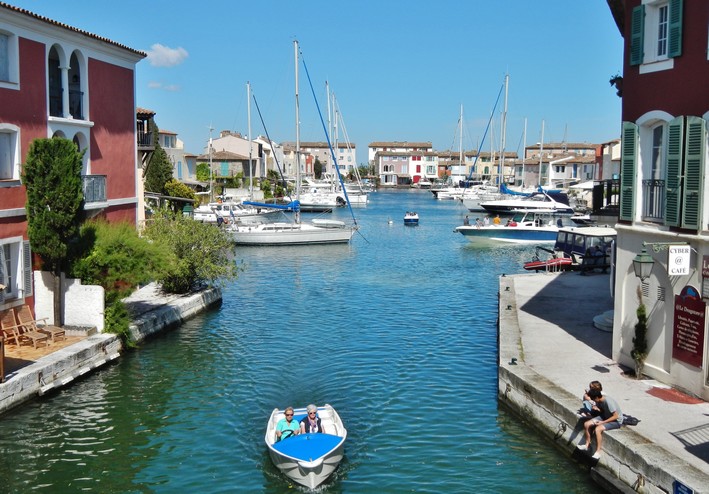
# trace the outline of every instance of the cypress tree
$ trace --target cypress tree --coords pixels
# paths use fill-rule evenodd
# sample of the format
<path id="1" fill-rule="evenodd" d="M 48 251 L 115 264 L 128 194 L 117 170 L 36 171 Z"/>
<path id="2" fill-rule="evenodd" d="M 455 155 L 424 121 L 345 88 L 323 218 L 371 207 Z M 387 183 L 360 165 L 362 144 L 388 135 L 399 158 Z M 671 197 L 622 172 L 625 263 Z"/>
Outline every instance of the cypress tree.
<path id="1" fill-rule="evenodd" d="M 27 198 L 26 207 L 28 226 L 28 235 L 33 252 L 40 256 L 43 262 L 43 268 L 54 275 L 54 324 L 63 325 L 60 282 L 62 272 L 67 262 L 70 244 L 77 239 L 82 218 L 83 192 L 81 175 L 83 154 L 71 140 L 60 138 L 46 138 L 33 140 L 28 153 L 27 160 L 23 167 L 23 182 L 26 188 Z"/>

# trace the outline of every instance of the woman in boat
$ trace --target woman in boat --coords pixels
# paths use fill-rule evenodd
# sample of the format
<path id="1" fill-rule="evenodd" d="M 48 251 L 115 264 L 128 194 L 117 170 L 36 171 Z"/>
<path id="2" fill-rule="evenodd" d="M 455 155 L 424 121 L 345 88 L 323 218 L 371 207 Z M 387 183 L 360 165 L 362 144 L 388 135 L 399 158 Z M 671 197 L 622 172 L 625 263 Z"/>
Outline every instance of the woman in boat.
<path id="1" fill-rule="evenodd" d="M 297 422 L 293 420 L 294 416 L 294 409 L 289 406 L 284 411 L 285 418 L 281 419 L 278 423 L 276 427 L 276 431 L 277 441 L 299 434 L 301 430 Z"/>
<path id="2" fill-rule="evenodd" d="M 317 406 L 313 404 L 307 405 L 307 416 L 301 420 L 300 425 L 300 432 L 304 434 L 307 433 L 323 433 L 325 432 L 320 418 L 317 415 Z"/>

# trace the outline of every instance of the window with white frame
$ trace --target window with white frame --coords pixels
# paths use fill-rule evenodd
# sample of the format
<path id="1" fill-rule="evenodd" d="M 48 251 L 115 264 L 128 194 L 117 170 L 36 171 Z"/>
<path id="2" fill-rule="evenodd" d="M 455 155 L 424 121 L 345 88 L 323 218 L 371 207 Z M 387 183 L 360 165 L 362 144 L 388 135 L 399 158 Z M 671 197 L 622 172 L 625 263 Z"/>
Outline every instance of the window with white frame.
<path id="1" fill-rule="evenodd" d="M 31 267 L 31 253 L 28 241 L 24 241 L 19 237 L 14 238 L 2 239 L 0 245 L 0 283 L 6 287 L 0 293 L 0 306 L 9 301 L 23 298 L 32 294 L 31 279 L 32 274 Z"/>
<path id="2" fill-rule="evenodd" d="M 685 0 L 643 0 L 642 4 L 633 9 L 631 20 L 631 36 L 630 65 L 641 65 L 641 73 L 669 69 L 673 67 L 672 59 L 682 54 L 683 4 Z"/>
<path id="3" fill-rule="evenodd" d="M 19 53 L 18 40 L 17 36 L 9 32 L 0 30 L 0 87 L 11 88 L 17 89 L 17 84 L 19 81 Z"/>
<path id="4" fill-rule="evenodd" d="M 18 127 L 10 124 L 4 124 L 0 123 L 0 180 L 19 180 L 19 167 L 18 163 L 19 149 L 19 131 Z"/>

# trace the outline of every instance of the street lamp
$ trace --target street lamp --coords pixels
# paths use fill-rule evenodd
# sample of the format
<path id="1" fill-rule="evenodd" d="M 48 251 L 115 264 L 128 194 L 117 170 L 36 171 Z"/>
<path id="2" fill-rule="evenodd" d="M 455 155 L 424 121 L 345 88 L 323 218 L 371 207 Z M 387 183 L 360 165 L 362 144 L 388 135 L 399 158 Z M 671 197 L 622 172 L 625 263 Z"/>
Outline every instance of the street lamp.
<path id="1" fill-rule="evenodd" d="M 643 247 L 641 253 L 637 254 L 633 260 L 633 266 L 636 278 L 637 276 L 642 282 L 649 277 L 652 271 L 654 263 L 654 259 L 647 252 L 645 247 Z"/>

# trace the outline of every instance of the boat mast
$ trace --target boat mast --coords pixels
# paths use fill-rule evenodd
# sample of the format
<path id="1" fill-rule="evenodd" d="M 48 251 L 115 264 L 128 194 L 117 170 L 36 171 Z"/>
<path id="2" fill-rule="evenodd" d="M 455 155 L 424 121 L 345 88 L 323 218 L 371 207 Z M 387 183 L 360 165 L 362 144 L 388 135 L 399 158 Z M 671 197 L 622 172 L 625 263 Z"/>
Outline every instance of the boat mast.
<path id="1" fill-rule="evenodd" d="M 504 107 L 502 116 L 501 129 L 501 147 L 500 156 L 498 164 L 498 185 L 502 185 L 503 180 L 504 164 L 504 160 L 506 140 L 506 126 L 508 103 L 508 88 L 509 76 L 510 75 L 506 74 L 504 84 L 505 88 Z"/>
<path id="2" fill-rule="evenodd" d="M 213 148 L 212 141 L 212 134 L 213 128 L 210 123 L 209 132 L 210 132 L 209 145 L 209 165 L 210 175 L 209 173 L 210 179 L 210 203 L 214 202 L 213 185 L 213 179 L 212 156 L 212 152 Z"/>
<path id="3" fill-rule="evenodd" d="M 328 131 L 332 136 L 333 130 L 332 114 L 331 103 L 331 95 L 329 87 L 329 83 L 330 82 L 326 81 L 326 89 L 327 103 L 328 125 Z M 333 161 L 332 156 L 329 161 Z"/>
<path id="4" fill-rule="evenodd" d="M 523 156 L 522 161 L 521 184 L 521 190 L 524 191 L 525 183 L 525 171 L 526 151 L 526 147 L 527 125 L 527 117 L 524 121 L 523 142 Z"/>
<path id="5" fill-rule="evenodd" d="M 544 130 L 544 120 L 542 120 L 541 134 L 540 151 L 539 172 L 540 173 L 539 178 L 539 184 L 541 187 L 542 181 L 543 153 Z M 547 172 L 550 173 L 550 171 Z"/>
<path id="6" fill-rule="evenodd" d="M 460 110 L 460 114 L 459 129 L 460 133 L 459 140 L 459 160 L 460 170 L 464 166 L 463 155 L 463 106 L 461 103 Z"/>
<path id="7" fill-rule="evenodd" d="M 254 172 L 252 156 L 251 124 L 251 118 L 250 95 L 251 90 L 250 87 L 250 83 L 251 82 L 247 81 L 247 127 L 248 131 L 249 151 L 249 159 L 250 181 L 250 200 L 253 200 L 253 178 Z"/>
<path id="8" fill-rule="evenodd" d="M 299 112 L 299 106 L 298 63 L 299 59 L 298 52 L 298 41 L 294 40 L 295 75 L 295 113 L 296 135 L 296 147 L 295 151 L 296 173 L 296 202 L 300 200 L 301 177 L 300 148 Z M 295 219 L 296 223 L 300 223 L 300 210 L 297 206 L 295 213 Z"/>

